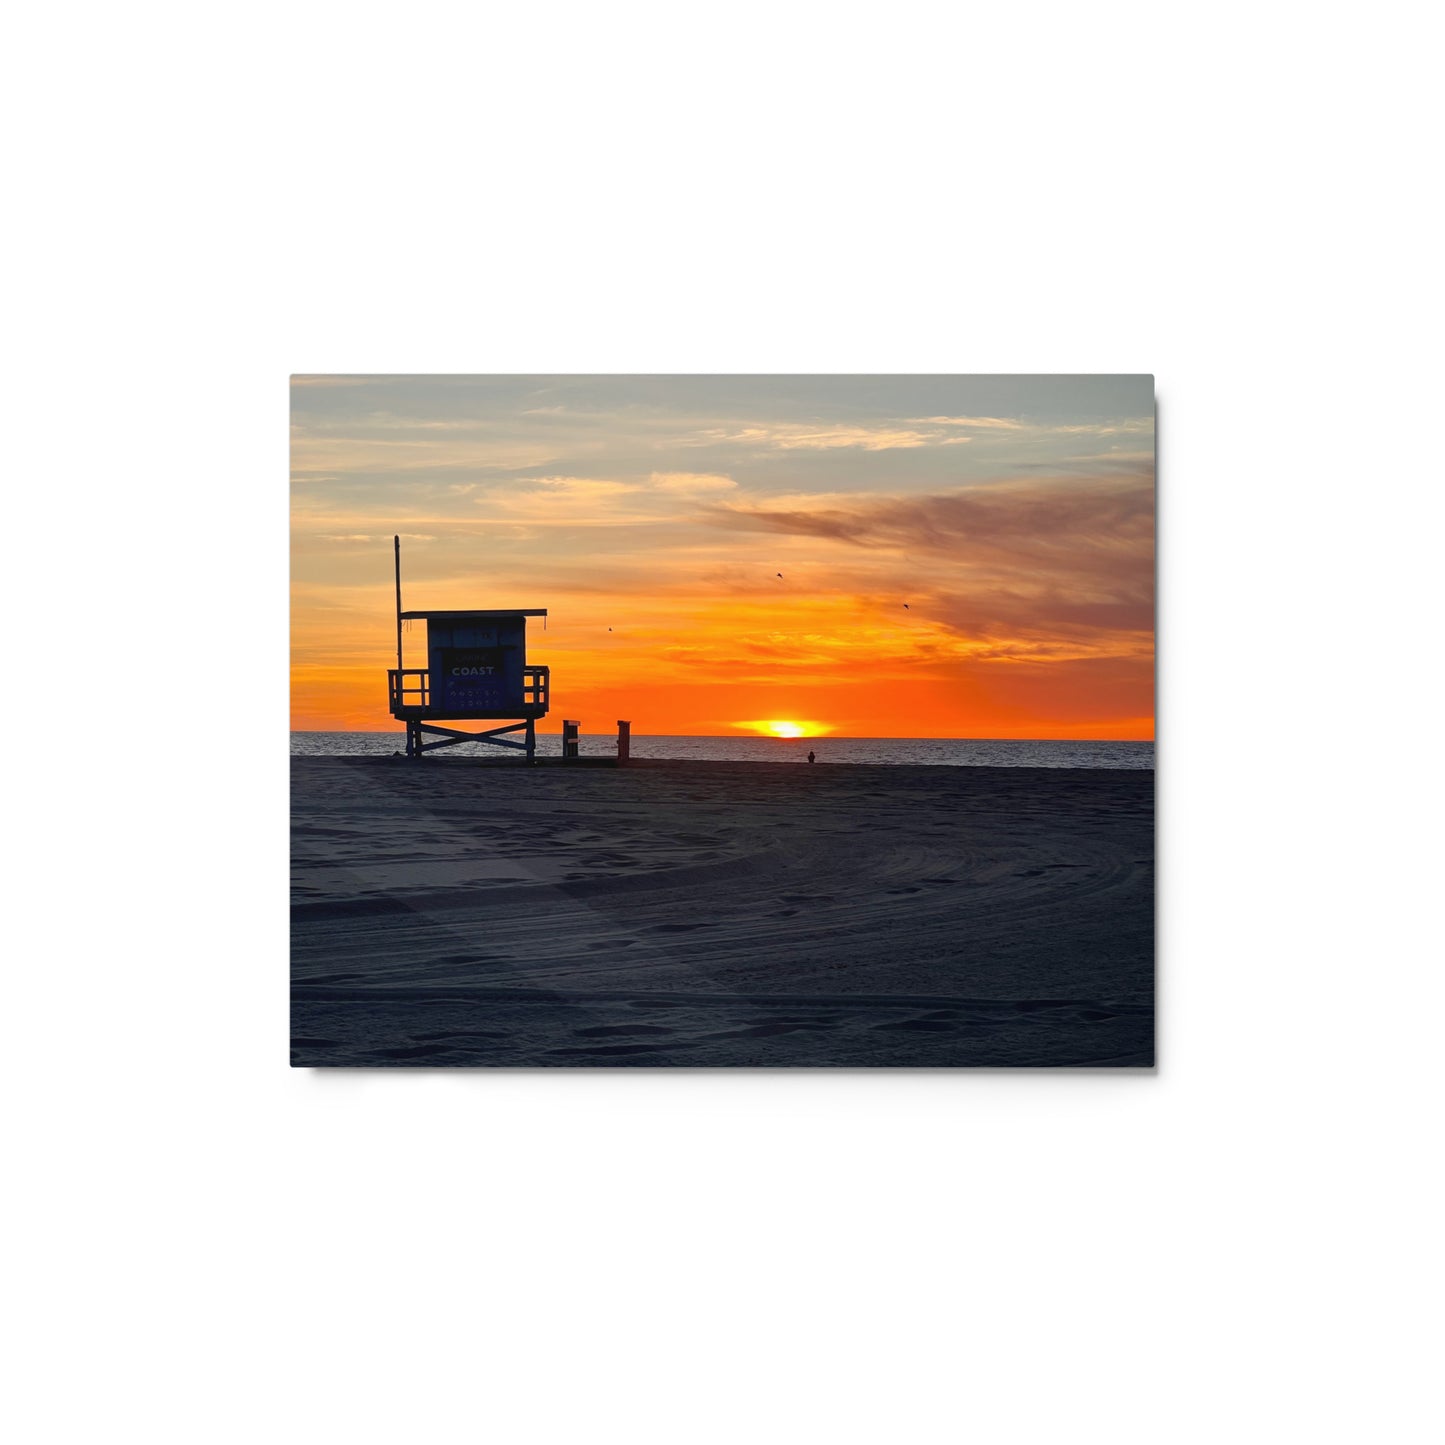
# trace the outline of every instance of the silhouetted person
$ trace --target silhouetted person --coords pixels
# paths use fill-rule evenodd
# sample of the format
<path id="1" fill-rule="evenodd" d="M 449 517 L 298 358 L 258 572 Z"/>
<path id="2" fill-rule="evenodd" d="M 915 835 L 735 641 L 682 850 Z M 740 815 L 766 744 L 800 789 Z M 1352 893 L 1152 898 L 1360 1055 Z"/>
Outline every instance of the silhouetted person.
<path id="1" fill-rule="evenodd" d="M 810 750 L 807 756 L 809 764 L 814 764 L 816 756 L 814 752 Z"/>

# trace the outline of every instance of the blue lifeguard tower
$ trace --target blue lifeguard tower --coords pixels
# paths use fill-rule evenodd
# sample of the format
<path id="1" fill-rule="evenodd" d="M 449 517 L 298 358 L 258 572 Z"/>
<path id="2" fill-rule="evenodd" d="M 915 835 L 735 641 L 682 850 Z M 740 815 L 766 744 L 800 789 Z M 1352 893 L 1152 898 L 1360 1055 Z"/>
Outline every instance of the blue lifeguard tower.
<path id="1" fill-rule="evenodd" d="M 549 709 L 550 669 L 545 666 L 527 665 L 525 625 L 529 617 L 546 617 L 547 609 L 427 610 L 402 612 L 399 537 L 395 537 L 397 648 L 397 667 L 388 671 L 390 715 L 406 724 L 406 755 L 417 759 L 427 752 L 472 741 L 525 752 L 529 761 L 535 757 L 535 724 Z M 427 668 L 406 669 L 403 658 L 403 623 L 414 620 L 426 622 Z M 476 731 L 464 731 L 441 723 L 512 718 L 503 725 Z M 437 741 L 423 741 L 423 734 L 437 736 Z M 507 735 L 524 733 L 521 739 Z"/>

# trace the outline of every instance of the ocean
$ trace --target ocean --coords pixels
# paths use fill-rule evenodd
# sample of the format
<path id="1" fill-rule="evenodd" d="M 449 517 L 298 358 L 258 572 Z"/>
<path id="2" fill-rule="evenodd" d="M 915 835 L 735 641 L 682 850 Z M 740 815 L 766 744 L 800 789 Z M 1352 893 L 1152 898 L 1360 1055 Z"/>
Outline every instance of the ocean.
<path id="1" fill-rule="evenodd" d="M 805 762 L 811 748 L 820 764 L 892 764 L 991 767 L 1154 769 L 1154 742 L 813 737 L 809 738 L 732 737 L 632 734 L 631 755 L 640 758 L 736 762 Z M 388 755 L 404 750 L 404 736 L 400 730 L 389 732 L 291 732 L 292 757 Z M 583 756 L 616 756 L 616 734 L 583 734 L 579 750 Z M 462 744 L 439 753 L 438 757 L 504 756 L 503 750 L 480 744 Z M 560 736 L 553 734 L 538 736 L 538 755 L 561 755 Z"/>

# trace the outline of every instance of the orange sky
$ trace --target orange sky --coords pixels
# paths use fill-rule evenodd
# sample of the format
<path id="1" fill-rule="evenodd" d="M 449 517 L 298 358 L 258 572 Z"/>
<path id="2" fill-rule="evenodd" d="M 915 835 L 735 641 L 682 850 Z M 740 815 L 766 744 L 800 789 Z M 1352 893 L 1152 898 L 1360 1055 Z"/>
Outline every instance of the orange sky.
<path id="1" fill-rule="evenodd" d="M 529 624 L 528 662 L 551 665 L 553 707 L 542 731 L 579 717 L 585 732 L 610 732 L 625 717 L 639 734 L 740 734 L 782 718 L 842 736 L 1140 739 L 1153 738 L 1153 403 L 1150 377 L 1022 378 L 560 378 L 297 378 L 293 386 L 292 597 L 292 727 L 302 730 L 401 730 L 386 711 L 386 669 L 396 663 L 391 534 L 402 534 L 405 608 L 549 608 L 547 627 Z M 407 666 L 424 666 L 424 623 L 406 636 Z"/>

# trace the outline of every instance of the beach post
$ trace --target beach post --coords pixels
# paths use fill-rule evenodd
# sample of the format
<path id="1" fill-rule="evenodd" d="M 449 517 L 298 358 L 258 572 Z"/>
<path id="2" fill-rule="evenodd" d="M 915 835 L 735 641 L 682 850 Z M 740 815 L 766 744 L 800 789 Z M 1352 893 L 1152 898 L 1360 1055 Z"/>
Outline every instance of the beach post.
<path id="1" fill-rule="evenodd" d="M 619 765 L 627 763 L 630 756 L 630 721 L 624 720 L 618 720 L 617 760 Z"/>
<path id="2" fill-rule="evenodd" d="M 400 551 L 400 542 L 399 535 L 394 535 L 395 583 L 397 649 L 397 670 L 400 674 L 404 667 L 403 656 L 403 638 Z"/>
<path id="3" fill-rule="evenodd" d="M 573 759 L 579 757 L 579 743 L 580 721 L 564 720 L 562 735 L 562 753 L 564 760 Z"/>

